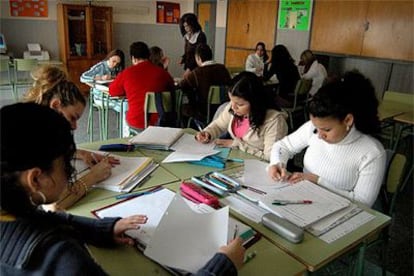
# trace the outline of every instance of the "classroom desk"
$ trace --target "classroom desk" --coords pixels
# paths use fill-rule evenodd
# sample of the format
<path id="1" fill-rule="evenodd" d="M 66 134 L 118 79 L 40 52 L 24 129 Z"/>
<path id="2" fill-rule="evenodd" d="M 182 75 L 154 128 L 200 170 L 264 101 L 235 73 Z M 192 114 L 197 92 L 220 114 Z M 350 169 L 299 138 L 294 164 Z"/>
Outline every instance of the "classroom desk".
<path id="1" fill-rule="evenodd" d="M 320 239 L 306 232 L 304 239 L 301 244 L 295 244 L 288 241 L 261 224 L 256 223 L 245 217 L 235 212 L 231 211 L 232 215 L 241 221 L 249 225 L 281 249 L 300 262 L 307 267 L 308 271 L 314 272 L 334 260 L 348 252 L 351 252 L 363 245 L 365 241 L 369 240 L 377 234 L 391 222 L 390 217 L 366 207 L 360 206 L 366 211 L 375 215 L 375 218 L 348 234 L 332 243 L 326 243 Z M 231 174 L 241 169 L 239 167 L 235 169 L 223 171 L 224 173 Z"/>
<path id="2" fill-rule="evenodd" d="M 406 112 L 410 112 L 411 111 L 411 107 L 408 102 L 408 104 L 402 104 L 397 102 L 389 101 L 382 101 L 378 107 L 379 118 L 381 122 L 382 121 L 389 119 L 391 119 L 396 116 L 397 116 Z"/>
<path id="3" fill-rule="evenodd" d="M 91 253 L 97 262 L 111 275 L 171 275 L 162 266 L 152 261 L 140 252 L 132 247 L 122 246 L 118 246 L 114 248 L 100 248 L 89 246 Z M 302 275 L 306 272 L 306 268 L 299 262 L 285 253 L 263 237 L 246 251 L 249 252 L 256 251 L 257 254 L 255 258 L 241 268 L 239 275 L 267 275 Z M 90 211 L 113 203 L 117 200 L 113 197 L 102 200 L 93 202 L 79 202 L 68 210 L 68 212 L 77 215 L 93 217 Z M 179 182 L 174 185 L 178 186 Z"/>
<path id="4" fill-rule="evenodd" d="M 160 162 L 171 153 L 170 151 L 160 150 L 155 150 L 139 148 L 134 151 L 140 154 L 137 156 L 144 156 L 153 158 L 154 161 L 160 164 L 160 166 L 172 174 L 179 179 L 183 180 L 189 178 L 193 176 L 200 176 L 212 171 L 219 171 L 227 169 L 236 168 L 244 165 L 243 163 L 227 161 L 224 169 L 220 169 L 212 167 L 206 166 L 196 165 L 184 162 L 172 163 L 162 163 Z M 120 143 L 128 143 L 128 138 L 123 139 L 109 139 L 111 140 L 92 142 L 94 143 L 81 144 L 80 147 L 84 149 L 97 150 L 101 144 Z M 242 159 L 255 158 L 255 157 L 249 154 L 242 152 L 238 150 L 231 150 L 229 157 L 230 158 Z"/>

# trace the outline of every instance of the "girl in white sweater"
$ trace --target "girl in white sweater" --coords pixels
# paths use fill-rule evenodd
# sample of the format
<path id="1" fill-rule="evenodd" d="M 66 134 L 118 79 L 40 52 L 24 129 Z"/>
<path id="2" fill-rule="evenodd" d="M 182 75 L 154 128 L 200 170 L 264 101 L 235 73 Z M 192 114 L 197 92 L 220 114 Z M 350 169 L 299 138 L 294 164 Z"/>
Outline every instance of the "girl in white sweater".
<path id="1" fill-rule="evenodd" d="M 269 170 L 269 174 L 275 181 L 287 180 L 293 184 L 304 179 L 313 182 L 361 203 L 372 206 L 376 199 L 381 185 L 385 169 L 386 155 L 382 144 L 371 136 L 379 130 L 379 122 L 377 114 L 378 102 L 375 95 L 375 91 L 370 81 L 358 72 L 347 72 L 342 80 L 323 86 L 315 95 L 309 104 L 310 121 L 306 123 L 296 131 L 274 144 L 272 149 Z M 286 161 L 307 147 L 303 162 L 304 164 L 303 172 L 294 172 L 290 175 L 286 170 Z"/>

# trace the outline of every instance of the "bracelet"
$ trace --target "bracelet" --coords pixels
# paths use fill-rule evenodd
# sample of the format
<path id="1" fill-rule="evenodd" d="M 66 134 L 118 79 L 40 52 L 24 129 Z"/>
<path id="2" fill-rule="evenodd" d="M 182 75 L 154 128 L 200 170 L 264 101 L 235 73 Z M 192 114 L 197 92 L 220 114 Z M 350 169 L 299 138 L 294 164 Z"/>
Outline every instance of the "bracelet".
<path id="1" fill-rule="evenodd" d="M 80 178 L 76 181 L 80 183 L 80 184 L 84 189 L 85 195 L 86 195 L 89 189 L 88 185 L 87 185 L 83 179 Z"/>

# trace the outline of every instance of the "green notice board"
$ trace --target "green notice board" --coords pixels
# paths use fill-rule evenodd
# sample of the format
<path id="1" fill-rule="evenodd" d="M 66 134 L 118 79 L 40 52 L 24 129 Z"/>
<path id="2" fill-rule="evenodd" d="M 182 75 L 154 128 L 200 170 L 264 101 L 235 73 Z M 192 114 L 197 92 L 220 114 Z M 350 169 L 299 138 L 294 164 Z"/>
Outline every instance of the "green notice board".
<path id="1" fill-rule="evenodd" d="M 302 31 L 308 31 L 310 23 L 311 13 L 312 0 L 281 0 L 279 8 L 278 25 L 278 29 L 294 29 Z"/>

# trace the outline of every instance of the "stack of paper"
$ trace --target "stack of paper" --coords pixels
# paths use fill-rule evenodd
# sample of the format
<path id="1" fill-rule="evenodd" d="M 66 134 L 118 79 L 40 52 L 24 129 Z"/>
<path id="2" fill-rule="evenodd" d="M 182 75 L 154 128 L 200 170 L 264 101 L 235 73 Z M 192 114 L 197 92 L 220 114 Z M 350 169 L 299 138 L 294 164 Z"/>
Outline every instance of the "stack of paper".
<path id="1" fill-rule="evenodd" d="M 135 187 L 141 183 L 143 183 L 143 180 L 153 171 L 158 167 L 158 164 L 154 163 L 152 159 L 147 157 L 128 157 L 115 155 L 111 155 L 120 160 L 120 164 L 112 168 L 111 175 L 110 177 L 98 183 L 93 187 L 101 188 L 117 192 L 129 192 Z M 82 161 L 79 160 L 75 163 L 76 171 L 86 173 L 87 165 Z"/>
<path id="2" fill-rule="evenodd" d="M 139 229 L 127 231 L 127 234 L 137 240 L 140 245 L 139 249 L 144 250 L 144 254 L 159 263 L 165 266 L 194 273 L 199 269 L 218 251 L 219 247 L 226 244 L 233 239 L 234 231 L 237 224 L 238 235 L 249 239 L 255 232 L 249 227 L 242 223 L 230 218 L 228 207 L 216 210 L 205 204 L 195 204 L 186 200 L 179 195 L 167 189 L 161 189 L 152 193 L 130 199 L 93 211 L 95 215 L 101 218 L 106 217 L 125 217 L 138 214 L 144 214 L 148 216 L 148 220 L 146 224 L 141 225 Z"/>
<path id="3" fill-rule="evenodd" d="M 150 126 L 143 131 L 130 139 L 130 143 L 134 144 L 138 146 L 153 149 L 160 149 L 169 150 L 172 145 L 183 135 L 183 129 L 178 128 L 162 127 L 154 126 Z"/>

